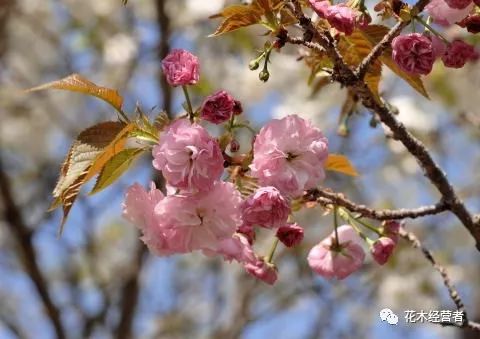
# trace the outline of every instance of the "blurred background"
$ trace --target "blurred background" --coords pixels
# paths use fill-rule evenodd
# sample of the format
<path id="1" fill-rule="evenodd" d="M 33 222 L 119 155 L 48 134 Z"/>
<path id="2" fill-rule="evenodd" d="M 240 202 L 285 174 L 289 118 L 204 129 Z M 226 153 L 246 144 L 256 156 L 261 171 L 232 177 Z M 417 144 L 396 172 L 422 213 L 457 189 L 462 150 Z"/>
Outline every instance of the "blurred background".
<path id="1" fill-rule="evenodd" d="M 88 200 L 83 193 L 74 207 L 62 238 L 55 237 L 62 213 L 46 213 L 60 166 L 73 138 L 92 123 L 115 118 L 114 112 L 104 103 L 84 96 L 56 91 L 26 94 L 21 90 L 76 72 L 105 87 L 118 88 L 126 100 L 124 108 L 132 113 L 137 102 L 152 116 L 164 109 L 175 115 L 181 113 L 182 92 L 165 87 L 159 62 L 174 46 L 192 50 L 201 60 L 201 83 L 195 88 L 194 101 L 198 105 L 204 96 L 217 89 L 226 89 L 243 103 L 246 118 L 259 127 L 271 118 L 296 113 L 311 120 L 329 136 L 332 152 L 347 154 L 361 174 L 357 179 L 329 173 L 324 185 L 346 193 L 352 200 L 378 208 L 407 208 L 436 202 L 439 196 L 424 177 L 414 159 L 407 154 L 401 144 L 386 136 L 381 125 L 370 127 L 371 115 L 360 108 L 349 120 L 350 135 L 342 137 L 337 134 L 339 115 L 347 93 L 336 85 L 329 85 L 314 93 L 307 83 L 309 73 L 303 62 L 297 61 L 299 50 L 287 47 L 272 55 L 271 76 L 266 85 L 258 80 L 258 74 L 247 67 L 265 41 L 260 28 L 245 29 L 217 38 L 207 38 L 219 22 L 207 19 L 228 4 L 223 0 L 130 0 L 125 8 L 120 0 L 0 0 L 0 338 L 293 338 L 479 338 L 478 334 L 431 324 L 404 324 L 404 310 L 455 310 L 438 274 L 418 251 L 403 243 L 388 264 L 380 268 L 368 257 L 363 269 L 340 283 L 314 276 L 306 264 L 307 251 L 332 230 L 331 216 L 324 217 L 318 208 L 296 213 L 295 218 L 307 230 L 303 244 L 294 250 L 282 249 L 277 254 L 279 280 L 273 288 L 246 275 L 240 266 L 197 254 L 161 258 L 150 255 L 139 240 L 137 230 L 121 218 L 121 205 L 126 187 L 136 181 L 146 185 L 155 176 L 148 155 L 115 185 Z M 431 102 L 418 95 L 401 80 L 384 70 L 383 96 L 399 109 L 399 119 L 426 143 L 472 211 L 480 212 L 480 107 L 478 99 L 480 68 L 474 64 L 459 70 L 447 70 L 438 64 L 425 83 L 432 98 Z M 444 214 L 406 223 L 446 267 L 466 304 L 471 320 L 480 320 L 480 256 L 470 236 L 454 217 Z M 396 327 L 380 322 L 378 312 L 388 306 L 401 317 Z M 446 36 L 462 36 L 461 28 L 452 28 Z"/>

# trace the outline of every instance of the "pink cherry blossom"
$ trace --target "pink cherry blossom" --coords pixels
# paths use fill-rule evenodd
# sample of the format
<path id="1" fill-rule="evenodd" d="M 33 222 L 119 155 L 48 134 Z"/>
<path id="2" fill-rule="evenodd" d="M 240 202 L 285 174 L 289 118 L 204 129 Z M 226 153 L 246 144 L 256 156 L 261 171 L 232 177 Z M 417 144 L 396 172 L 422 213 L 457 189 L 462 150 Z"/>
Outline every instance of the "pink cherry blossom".
<path id="1" fill-rule="evenodd" d="M 155 214 L 158 221 L 156 227 L 159 232 L 155 234 L 164 241 L 158 242 L 157 252 L 185 253 L 197 250 L 217 251 L 222 241 L 231 238 L 242 222 L 240 210 L 241 196 L 231 183 L 217 181 L 209 192 L 200 192 L 195 194 L 167 196 L 155 206 Z"/>
<path id="2" fill-rule="evenodd" d="M 308 255 L 307 259 L 310 267 L 318 274 L 327 278 L 332 278 L 343 279 L 360 268 L 365 258 L 365 254 L 360 244 L 361 239 L 352 227 L 348 225 L 344 225 L 337 228 L 339 246 L 335 246 L 335 234 L 334 232 L 321 242 L 312 248 Z"/>
<path id="3" fill-rule="evenodd" d="M 248 263 L 243 266 L 247 272 L 259 279 L 270 285 L 272 285 L 276 282 L 277 278 L 277 271 L 274 265 L 267 263 L 263 260 L 259 259 L 254 263 Z"/>
<path id="4" fill-rule="evenodd" d="M 275 119 L 266 124 L 260 131 L 254 142 L 254 158 L 250 168 L 253 176 L 257 178 L 262 186 L 275 186 L 283 194 L 287 196 L 297 196 L 302 194 L 304 190 L 316 187 L 325 178 L 324 164 L 328 154 L 328 140 L 323 136 L 322 132 L 303 119 L 296 115 L 290 115 L 282 119 Z"/>
<path id="5" fill-rule="evenodd" d="M 217 255 L 221 255 L 226 261 L 230 261 L 235 260 L 240 263 L 245 265 L 248 264 L 255 264 L 258 260 L 258 258 L 254 252 L 252 247 L 247 238 L 243 234 L 235 233 L 231 238 L 227 238 L 219 241 L 217 251 L 205 250 L 204 249 L 203 253 L 210 256 Z"/>
<path id="6" fill-rule="evenodd" d="M 204 191 L 210 189 L 214 181 L 219 179 L 223 172 L 223 157 L 217 141 L 212 138 L 204 128 L 197 124 L 191 124 L 187 119 L 181 119 L 174 122 L 166 132 L 162 133 L 158 145 L 153 148 L 153 165 L 156 169 L 161 170 L 169 185 L 181 189 L 197 190 Z"/>
<path id="7" fill-rule="evenodd" d="M 471 3 L 466 7 L 462 9 L 458 9 L 452 8 L 443 0 L 431 0 L 425 8 L 425 10 L 432 18 L 434 23 L 445 26 L 449 26 L 454 24 L 464 19 L 472 10 L 475 4 Z"/>
<path id="8" fill-rule="evenodd" d="M 150 227 L 155 221 L 154 208 L 157 203 L 161 201 L 164 197 L 163 193 L 154 186 L 156 185 L 152 182 L 150 186 L 150 191 L 147 192 L 140 184 L 136 183 L 129 187 L 125 195 L 125 200 L 122 206 L 123 208 L 123 217 L 127 220 L 136 225 L 139 229 L 144 230 Z"/>
<path id="9" fill-rule="evenodd" d="M 370 250 L 373 258 L 378 264 L 382 265 L 386 263 L 395 249 L 396 245 L 395 241 L 389 237 L 381 237 L 375 241 L 372 245 Z"/>
<path id="10" fill-rule="evenodd" d="M 168 83 L 172 86 L 192 85 L 197 83 L 199 79 L 199 62 L 197 57 L 186 50 L 180 49 L 173 49 L 162 61 L 162 68 Z"/>
<path id="11" fill-rule="evenodd" d="M 293 224 L 288 224 L 279 228 L 276 234 L 277 238 L 287 247 L 293 247 L 298 245 L 302 241 L 304 236 L 304 232 L 303 228 L 296 223 L 291 223 Z"/>
<path id="12" fill-rule="evenodd" d="M 242 203 L 242 208 L 243 222 L 250 225 L 257 225 L 268 228 L 276 228 L 285 224 L 290 213 L 290 204 L 275 187 L 268 186 L 266 187 L 262 187 L 258 189 Z"/>
<path id="13" fill-rule="evenodd" d="M 455 68 L 460 68 L 464 66 L 467 62 L 475 58 L 476 54 L 474 47 L 460 40 L 455 40 L 447 46 L 447 50 L 442 57 L 443 62 L 446 67 Z"/>
<path id="14" fill-rule="evenodd" d="M 320 0 L 309 0 L 309 2 L 314 11 L 316 12 L 318 16 L 322 18 L 326 18 L 326 12 L 327 10 L 330 6 L 330 2 L 326 0 L 318 1 Z"/>
<path id="15" fill-rule="evenodd" d="M 456 9 L 463 9 L 470 5 L 472 2 L 472 0 L 444 0 L 447 4 L 450 7 Z"/>
<path id="16" fill-rule="evenodd" d="M 401 35 L 395 38 L 392 42 L 392 46 L 393 50 L 392 57 L 399 67 L 406 72 L 414 74 L 427 74 L 431 72 L 435 59 L 431 40 L 427 36 L 417 33 L 412 33 L 405 35 Z"/>
<path id="17" fill-rule="evenodd" d="M 356 24 L 357 18 L 357 12 L 345 4 L 341 3 L 341 4 L 330 6 L 325 10 L 325 16 L 330 25 L 339 31 L 344 33 L 348 35 L 352 34 Z"/>
<path id="18" fill-rule="evenodd" d="M 215 124 L 219 124 L 229 120 L 234 112 L 235 105 L 235 101 L 233 97 L 227 92 L 222 90 L 215 93 L 207 97 L 203 103 L 201 109 L 201 118 L 207 121 L 211 122 Z"/>

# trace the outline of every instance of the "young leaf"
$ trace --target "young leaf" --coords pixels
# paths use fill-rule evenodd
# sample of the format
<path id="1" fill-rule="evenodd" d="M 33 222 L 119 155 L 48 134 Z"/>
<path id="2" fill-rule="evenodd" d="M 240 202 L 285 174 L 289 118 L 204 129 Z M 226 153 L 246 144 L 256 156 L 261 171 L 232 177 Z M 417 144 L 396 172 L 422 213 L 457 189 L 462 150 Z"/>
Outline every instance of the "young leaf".
<path id="1" fill-rule="evenodd" d="M 225 33 L 231 32 L 238 29 L 259 23 L 261 21 L 261 17 L 262 13 L 256 8 L 252 5 L 233 5 L 226 8 L 220 13 L 211 17 L 212 18 L 223 17 L 224 19 L 220 25 L 214 33 L 209 36 L 218 36 Z"/>
<path id="2" fill-rule="evenodd" d="M 94 160 L 90 168 L 86 177 L 86 181 L 90 180 L 94 176 L 101 171 L 103 167 L 111 158 L 124 149 L 127 139 L 130 137 L 131 133 L 137 129 L 136 123 L 129 123 L 122 128 L 117 134 L 113 140 L 108 144 Z"/>
<path id="3" fill-rule="evenodd" d="M 81 132 L 72 145 L 62 166 L 59 179 L 53 192 L 54 201 L 50 209 L 51 210 L 63 204 L 63 218 L 60 230 L 61 234 L 69 212 L 79 192 L 81 187 L 92 175 L 90 171 L 93 163 L 104 153 L 106 148 L 108 153 L 115 153 L 120 151 L 118 145 L 114 142 L 119 134 L 124 130 L 126 125 L 121 122 L 114 122 L 110 121 L 97 124 Z M 96 166 L 99 172 L 102 166 Z M 113 148 L 112 144 L 116 145 Z M 112 152 L 111 149 L 116 150 Z M 102 159 L 101 162 L 106 161 Z"/>
<path id="4" fill-rule="evenodd" d="M 96 182 L 94 187 L 90 193 L 92 195 L 104 189 L 109 186 L 117 180 L 130 166 L 139 154 L 140 155 L 145 149 L 137 148 L 132 148 L 130 149 L 125 149 L 118 153 L 109 160 L 102 169 Z"/>
<path id="5" fill-rule="evenodd" d="M 358 176 L 358 173 L 347 157 L 339 154 L 329 154 L 325 165 L 325 169 L 327 170 L 339 172 L 350 176 Z"/>
<path id="6" fill-rule="evenodd" d="M 379 60 L 383 63 L 389 68 L 396 74 L 407 82 L 414 89 L 425 97 L 429 98 L 428 94 L 424 86 L 421 78 L 417 75 L 407 73 L 400 69 L 397 65 L 392 58 L 392 48 L 388 47 L 380 57 Z M 369 25 L 358 31 L 373 45 L 371 46 L 378 44 L 389 31 L 390 30 L 388 27 L 380 25 Z"/>
<path id="7" fill-rule="evenodd" d="M 44 84 L 27 90 L 29 92 L 50 89 L 56 89 L 77 92 L 97 97 L 105 101 L 111 105 L 117 110 L 120 111 L 123 103 L 123 99 L 116 90 L 105 87 L 102 87 L 97 85 L 78 74 L 74 74 L 62 79 Z"/>

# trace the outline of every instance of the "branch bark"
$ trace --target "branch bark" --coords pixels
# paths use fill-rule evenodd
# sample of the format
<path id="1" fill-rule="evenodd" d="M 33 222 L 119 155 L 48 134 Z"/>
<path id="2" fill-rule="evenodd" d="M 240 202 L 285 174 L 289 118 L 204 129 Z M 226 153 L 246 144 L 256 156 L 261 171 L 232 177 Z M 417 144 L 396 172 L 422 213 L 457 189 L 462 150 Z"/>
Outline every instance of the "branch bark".
<path id="1" fill-rule="evenodd" d="M 331 205 L 338 205 L 347 208 L 349 211 L 359 213 L 364 217 L 377 220 L 390 220 L 412 218 L 412 219 L 441 213 L 448 210 L 448 206 L 443 200 L 434 205 L 424 206 L 412 209 L 379 210 L 373 209 L 361 204 L 357 204 L 345 198 L 343 194 L 336 193 L 320 189 L 315 189 L 308 191 L 304 198 L 305 201 L 315 201 L 324 206 Z"/>

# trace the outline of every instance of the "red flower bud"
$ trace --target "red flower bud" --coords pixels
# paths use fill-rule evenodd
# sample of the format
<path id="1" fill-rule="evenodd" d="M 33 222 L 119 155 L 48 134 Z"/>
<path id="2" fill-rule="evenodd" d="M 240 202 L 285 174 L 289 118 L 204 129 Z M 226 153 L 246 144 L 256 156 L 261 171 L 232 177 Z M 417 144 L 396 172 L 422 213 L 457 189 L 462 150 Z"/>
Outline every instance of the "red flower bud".
<path id="1" fill-rule="evenodd" d="M 299 244 L 303 239 L 304 235 L 304 231 L 302 227 L 295 223 L 291 224 L 288 224 L 279 228 L 276 234 L 277 238 L 287 247 L 293 247 Z"/>

